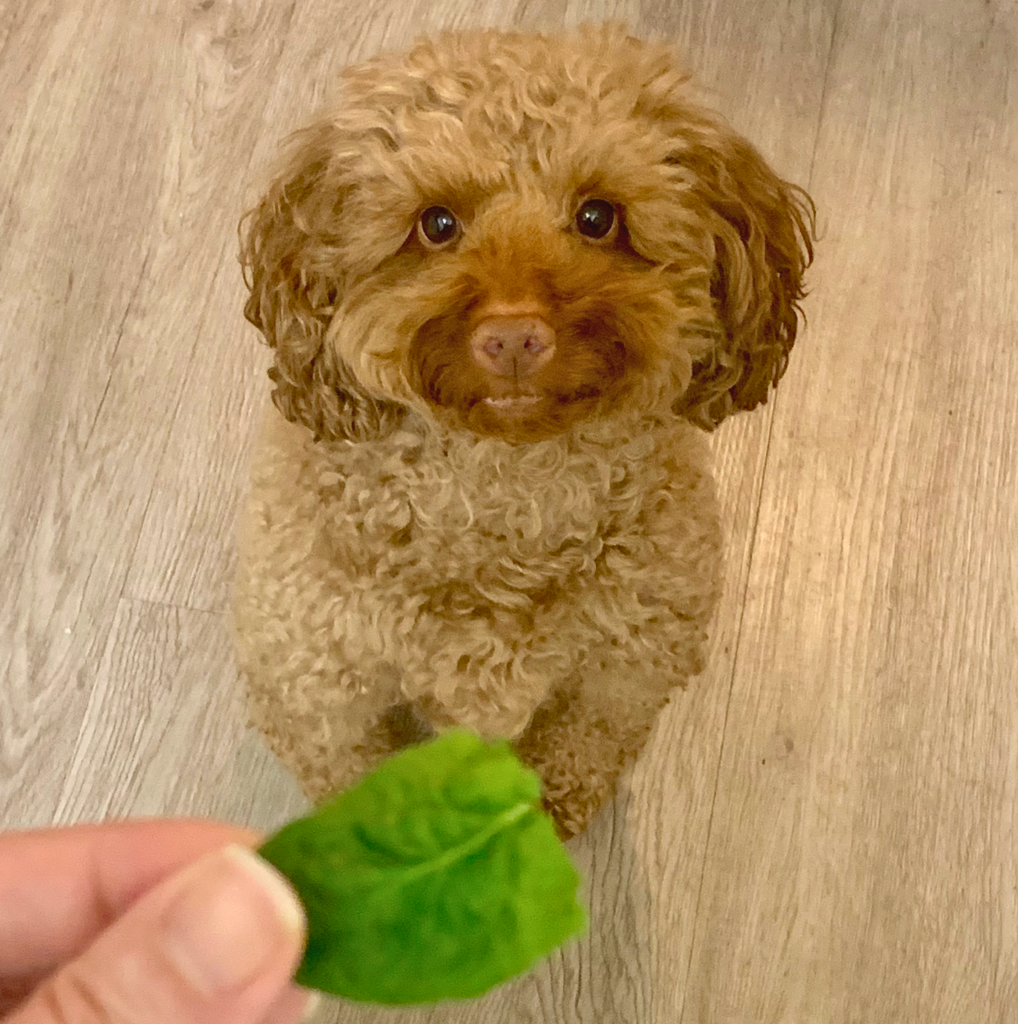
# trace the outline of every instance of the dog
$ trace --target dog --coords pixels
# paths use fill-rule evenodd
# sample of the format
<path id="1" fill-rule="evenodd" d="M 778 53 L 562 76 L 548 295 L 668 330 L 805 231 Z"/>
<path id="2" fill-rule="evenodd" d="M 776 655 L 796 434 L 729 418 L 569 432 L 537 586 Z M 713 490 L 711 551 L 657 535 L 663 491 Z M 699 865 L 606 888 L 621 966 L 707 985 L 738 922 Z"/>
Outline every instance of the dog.
<path id="1" fill-rule="evenodd" d="M 488 31 L 447 34 L 345 70 L 334 105 L 291 138 L 276 175 L 241 225 L 241 257 L 250 294 L 245 313 L 273 350 L 272 389 L 240 531 L 235 614 L 240 668 L 247 678 L 252 720 L 314 801 L 330 795 L 401 746 L 455 725 L 508 740 L 543 779 L 545 804 L 563 837 L 578 835 L 614 791 L 619 774 L 637 756 L 669 695 L 703 669 L 706 634 L 721 588 L 722 538 L 707 433 L 731 414 L 761 404 L 784 373 L 799 324 L 816 214 L 808 194 L 776 176 L 755 148 L 700 102 L 672 50 L 607 25 L 551 35 Z"/>

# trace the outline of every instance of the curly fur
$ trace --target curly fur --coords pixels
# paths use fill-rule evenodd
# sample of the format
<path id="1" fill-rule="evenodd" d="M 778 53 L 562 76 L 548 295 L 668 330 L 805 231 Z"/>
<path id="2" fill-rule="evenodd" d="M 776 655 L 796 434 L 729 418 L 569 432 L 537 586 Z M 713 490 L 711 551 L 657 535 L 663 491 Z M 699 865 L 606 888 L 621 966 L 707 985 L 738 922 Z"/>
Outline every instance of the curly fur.
<path id="1" fill-rule="evenodd" d="M 697 102 L 671 51 L 609 27 L 551 37 L 493 32 L 450 34 L 345 71 L 335 107 L 293 139 L 278 174 L 242 225 L 242 257 L 251 294 L 245 312 L 274 349 L 273 410 L 267 417 L 242 534 L 236 608 L 240 656 L 256 721 L 313 797 L 326 795 L 399 744 L 454 723 L 510 738 L 545 778 L 546 800 L 564 835 L 580 832 L 643 743 L 670 691 L 701 670 L 704 639 L 720 585 L 720 532 L 704 429 L 762 401 L 784 372 L 796 332 L 803 273 L 811 260 L 812 205 L 805 193 L 776 177 L 753 147 Z M 555 338 L 554 356 L 529 375 L 527 409 L 507 416 L 498 403 L 519 389 L 472 356 L 468 340 L 494 313 L 538 316 Z M 572 225 L 578 203 L 592 196 L 614 204 L 619 228 L 604 244 L 580 236 Z M 421 211 L 438 204 L 456 212 L 463 234 L 439 252 L 425 245 L 414 228 Z"/>

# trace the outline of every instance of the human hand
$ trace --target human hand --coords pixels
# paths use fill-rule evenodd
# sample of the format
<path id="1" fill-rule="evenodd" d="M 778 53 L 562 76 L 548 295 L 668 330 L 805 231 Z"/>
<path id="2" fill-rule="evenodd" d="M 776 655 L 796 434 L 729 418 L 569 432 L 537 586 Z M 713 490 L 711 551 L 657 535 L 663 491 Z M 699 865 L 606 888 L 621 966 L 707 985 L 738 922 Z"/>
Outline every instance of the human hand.
<path id="1" fill-rule="evenodd" d="M 4 1024 L 295 1024 L 307 1010 L 308 994 L 290 983 L 303 949 L 304 917 L 298 900 L 282 877 L 250 851 L 259 838 L 254 833 L 227 825 L 194 820 L 153 820 L 0 835 L 0 1015 Z"/>

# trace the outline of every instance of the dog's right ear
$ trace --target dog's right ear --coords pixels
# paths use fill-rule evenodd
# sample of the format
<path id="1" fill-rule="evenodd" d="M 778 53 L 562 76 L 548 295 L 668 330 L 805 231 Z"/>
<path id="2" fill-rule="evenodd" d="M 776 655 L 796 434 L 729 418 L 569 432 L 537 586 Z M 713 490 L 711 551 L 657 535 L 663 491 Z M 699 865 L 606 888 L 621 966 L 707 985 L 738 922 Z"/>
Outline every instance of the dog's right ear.
<path id="1" fill-rule="evenodd" d="M 370 396 L 358 383 L 349 366 L 326 343 L 326 334 L 344 287 L 341 226 L 344 195 L 350 188 L 349 173 L 339 157 L 340 130 L 325 121 L 293 135 L 288 158 L 259 203 L 243 217 L 239 225 L 241 261 L 250 295 L 245 307 L 246 318 L 263 333 L 276 358 L 270 371 L 274 403 L 287 420 L 305 425 L 318 438 L 364 440 L 388 434 L 404 415 L 402 406 Z"/>

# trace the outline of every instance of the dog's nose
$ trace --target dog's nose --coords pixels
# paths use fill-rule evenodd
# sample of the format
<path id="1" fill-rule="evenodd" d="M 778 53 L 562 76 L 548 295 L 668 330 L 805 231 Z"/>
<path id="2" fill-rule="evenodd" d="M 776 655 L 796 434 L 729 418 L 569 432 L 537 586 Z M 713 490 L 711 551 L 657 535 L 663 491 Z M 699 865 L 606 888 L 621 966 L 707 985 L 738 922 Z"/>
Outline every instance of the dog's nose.
<path id="1" fill-rule="evenodd" d="M 548 362 L 554 353 L 555 343 L 555 333 L 547 322 L 538 317 L 494 316 L 486 319 L 477 326 L 470 339 L 470 349 L 475 360 L 488 371 L 503 377 L 526 377 Z"/>

